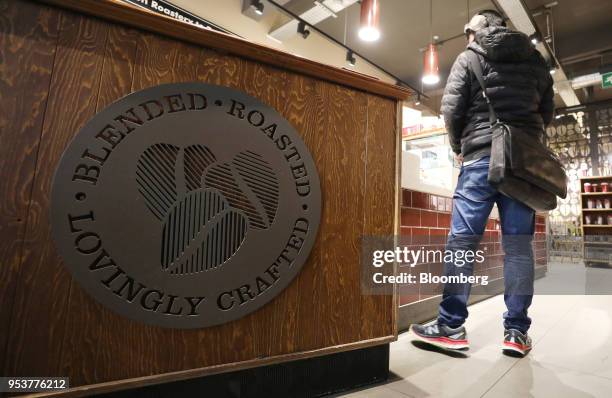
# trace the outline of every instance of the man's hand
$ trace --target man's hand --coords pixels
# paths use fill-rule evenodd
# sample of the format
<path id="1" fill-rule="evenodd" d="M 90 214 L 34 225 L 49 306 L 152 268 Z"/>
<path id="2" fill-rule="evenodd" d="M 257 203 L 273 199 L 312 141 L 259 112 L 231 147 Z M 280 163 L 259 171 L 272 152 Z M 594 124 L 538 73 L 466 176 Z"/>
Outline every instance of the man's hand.
<path id="1" fill-rule="evenodd" d="M 462 154 L 455 154 L 455 161 L 460 164 L 462 163 L 464 159 Z"/>

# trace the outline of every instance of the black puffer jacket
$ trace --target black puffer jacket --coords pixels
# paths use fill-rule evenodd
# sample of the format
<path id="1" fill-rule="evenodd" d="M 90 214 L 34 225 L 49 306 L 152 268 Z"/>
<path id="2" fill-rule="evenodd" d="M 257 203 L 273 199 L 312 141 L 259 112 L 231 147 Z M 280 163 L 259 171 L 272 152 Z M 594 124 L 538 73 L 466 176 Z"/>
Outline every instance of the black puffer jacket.
<path id="1" fill-rule="evenodd" d="M 480 59 L 488 95 L 500 120 L 509 124 L 521 127 L 538 135 L 543 134 L 543 128 L 551 122 L 554 110 L 552 80 L 545 61 L 538 51 L 534 48 L 525 34 L 511 30 L 505 27 L 488 27 L 478 31 L 473 42 L 468 45 L 467 50 L 458 56 L 451 70 L 444 93 L 441 110 L 443 115 L 453 151 L 458 154 L 462 152 L 465 160 L 480 158 L 490 153 L 491 137 L 488 108 L 480 87 L 468 63 L 468 51 L 474 51 L 481 55 Z"/>

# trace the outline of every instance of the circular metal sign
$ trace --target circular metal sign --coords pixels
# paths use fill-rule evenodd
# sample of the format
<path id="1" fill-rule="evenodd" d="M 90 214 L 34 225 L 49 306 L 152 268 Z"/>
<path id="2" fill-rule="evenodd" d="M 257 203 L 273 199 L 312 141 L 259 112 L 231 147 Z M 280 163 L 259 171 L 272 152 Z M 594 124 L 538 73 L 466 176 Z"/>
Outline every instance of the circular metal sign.
<path id="1" fill-rule="evenodd" d="M 247 94 L 224 87 L 197 83 L 181 83 L 157 86 L 133 93 L 109 106 L 88 122 L 65 151 L 56 172 L 53 185 L 51 215 L 53 234 L 59 252 L 78 283 L 99 302 L 124 316 L 151 324 L 174 328 L 198 328 L 224 323 L 241 317 L 263 306 L 283 290 L 298 273 L 309 255 L 315 240 L 320 220 L 321 196 L 318 174 L 309 151 L 293 127 L 274 110 Z"/>

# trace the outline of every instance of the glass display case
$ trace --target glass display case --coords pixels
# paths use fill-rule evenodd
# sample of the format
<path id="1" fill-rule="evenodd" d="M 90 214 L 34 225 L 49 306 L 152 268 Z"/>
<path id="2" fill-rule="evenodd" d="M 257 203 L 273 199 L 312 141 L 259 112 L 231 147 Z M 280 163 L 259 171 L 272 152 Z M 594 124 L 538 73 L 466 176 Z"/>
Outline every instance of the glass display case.
<path id="1" fill-rule="evenodd" d="M 404 156 L 408 158 L 410 165 L 405 172 L 411 173 L 412 175 L 417 174 L 418 178 L 418 184 L 422 186 L 432 186 L 440 188 L 446 191 L 452 192 L 456 179 L 456 174 L 454 171 L 458 166 L 455 162 L 453 153 L 448 142 L 448 138 L 445 132 L 421 137 L 412 137 L 403 140 L 403 144 Z"/>

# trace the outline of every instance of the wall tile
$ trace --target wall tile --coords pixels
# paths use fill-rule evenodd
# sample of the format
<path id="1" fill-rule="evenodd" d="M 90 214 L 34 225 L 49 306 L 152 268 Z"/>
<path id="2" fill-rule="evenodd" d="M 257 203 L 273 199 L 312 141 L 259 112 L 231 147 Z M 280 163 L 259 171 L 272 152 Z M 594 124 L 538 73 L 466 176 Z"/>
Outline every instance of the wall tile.
<path id="1" fill-rule="evenodd" d="M 412 207 L 422 209 L 429 209 L 429 194 L 421 192 L 413 191 L 412 194 Z"/>
<path id="2" fill-rule="evenodd" d="M 448 213 L 438 213 L 438 220 L 437 226 L 441 228 L 450 228 L 450 214 Z"/>
<path id="3" fill-rule="evenodd" d="M 452 210 L 452 199 L 450 198 L 445 198 L 445 211 L 447 212 L 451 212 Z"/>
<path id="4" fill-rule="evenodd" d="M 438 223 L 438 213 L 433 211 L 427 211 L 423 210 L 425 211 L 421 211 L 421 226 L 428 227 L 437 227 Z"/>
<path id="5" fill-rule="evenodd" d="M 430 198 L 429 203 L 429 207 L 427 207 L 431 210 L 437 210 L 438 197 L 436 195 L 430 194 L 429 197 Z"/>
<path id="6" fill-rule="evenodd" d="M 421 212 L 419 209 L 407 208 L 401 208 L 401 226 L 421 226 Z"/>
<path id="7" fill-rule="evenodd" d="M 402 193 L 402 205 L 406 207 L 412 207 L 412 194 L 411 196 L 412 191 L 408 190 L 403 190 Z"/>
<path id="8" fill-rule="evenodd" d="M 412 243 L 416 245 L 430 244 L 429 243 L 429 228 L 412 228 Z"/>
<path id="9" fill-rule="evenodd" d="M 437 228 L 433 228 L 431 229 L 430 230 L 430 243 L 433 245 L 437 245 L 441 249 L 443 249 L 447 241 L 448 237 L 448 229 Z"/>

